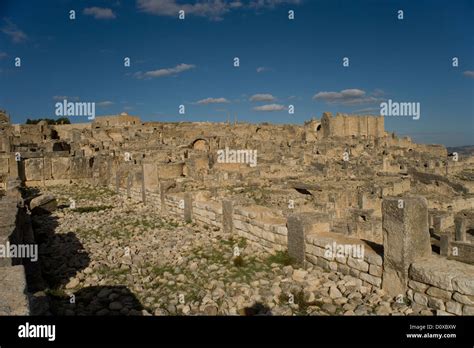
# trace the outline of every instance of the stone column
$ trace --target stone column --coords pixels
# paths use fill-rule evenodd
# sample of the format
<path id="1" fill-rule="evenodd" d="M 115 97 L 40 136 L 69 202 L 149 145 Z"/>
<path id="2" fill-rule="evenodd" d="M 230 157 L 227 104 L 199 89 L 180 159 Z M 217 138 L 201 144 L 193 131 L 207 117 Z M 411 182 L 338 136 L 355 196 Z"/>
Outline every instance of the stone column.
<path id="1" fill-rule="evenodd" d="M 108 189 L 112 179 L 112 164 L 111 159 L 109 156 L 107 159 L 107 176 L 104 182 Z"/>
<path id="2" fill-rule="evenodd" d="M 388 172 L 389 170 L 390 164 L 390 160 L 389 158 L 384 156 L 383 159 L 383 166 L 382 171 L 384 172 Z"/>
<path id="3" fill-rule="evenodd" d="M 431 255 L 431 248 L 429 231 L 427 201 L 424 197 L 418 196 L 401 198 L 397 197 L 387 198 L 383 200 L 382 207 L 382 220 L 384 253 L 383 274 L 383 279 L 382 288 L 390 295 L 395 296 L 400 294 L 405 295 L 407 288 L 409 266 L 417 259 Z"/>
<path id="4" fill-rule="evenodd" d="M 462 242 L 466 241 L 466 220 L 464 217 L 460 216 L 459 216 L 455 218 L 455 240 L 458 241 L 462 241 Z"/>
<path id="5" fill-rule="evenodd" d="M 433 232 L 436 234 L 441 234 L 442 232 L 441 225 L 442 227 L 442 217 L 438 215 L 436 215 L 432 217 L 433 227 Z"/>
<path id="6" fill-rule="evenodd" d="M 11 155 L 9 159 L 9 176 L 14 178 L 18 177 L 21 181 L 26 181 L 25 172 L 24 167 L 25 167 L 23 158 L 22 157 L 20 161 L 16 161 L 15 157 L 15 153 L 11 153 Z"/>
<path id="7" fill-rule="evenodd" d="M 45 181 L 45 158 L 43 153 L 42 160 L 42 173 L 41 178 L 42 176 L 42 186 L 44 187 L 46 186 Z"/>
<path id="8" fill-rule="evenodd" d="M 449 247 L 451 239 L 451 237 L 449 233 L 440 233 L 440 255 L 443 256 L 450 256 Z"/>
<path id="9" fill-rule="evenodd" d="M 358 203 L 359 209 L 366 209 L 367 203 L 367 194 L 364 192 L 359 192 L 358 195 Z"/>
<path id="10" fill-rule="evenodd" d="M 222 202 L 223 220 L 223 231 L 226 233 L 232 234 L 233 232 L 233 201 L 224 199 Z"/>
<path id="11" fill-rule="evenodd" d="M 436 215 L 432 217 L 433 223 L 433 230 L 435 234 L 441 234 L 445 232 L 447 228 L 450 224 L 449 221 L 450 215 L 446 214 L 439 214 L 441 215 Z"/>
<path id="12" fill-rule="evenodd" d="M 193 201 L 193 197 L 191 193 L 188 192 L 184 194 L 184 220 L 187 222 L 192 222 L 192 214 L 193 206 L 192 208 Z"/>
<path id="13" fill-rule="evenodd" d="M 131 172 L 128 172 L 127 181 L 127 198 L 131 198 L 131 191 L 132 179 Z"/>
<path id="14" fill-rule="evenodd" d="M 120 190 L 120 173 L 117 167 L 115 182 L 116 189 L 116 193 L 119 194 Z"/>
<path id="15" fill-rule="evenodd" d="M 290 257 L 294 258 L 297 262 L 301 263 L 305 263 L 305 230 L 303 220 L 299 214 L 289 215 L 287 222 L 288 236 L 288 253 Z"/>
<path id="16" fill-rule="evenodd" d="M 143 204 L 146 204 L 146 193 L 145 176 L 145 171 L 144 166 L 142 163 L 141 182 L 141 188 L 142 200 Z"/>

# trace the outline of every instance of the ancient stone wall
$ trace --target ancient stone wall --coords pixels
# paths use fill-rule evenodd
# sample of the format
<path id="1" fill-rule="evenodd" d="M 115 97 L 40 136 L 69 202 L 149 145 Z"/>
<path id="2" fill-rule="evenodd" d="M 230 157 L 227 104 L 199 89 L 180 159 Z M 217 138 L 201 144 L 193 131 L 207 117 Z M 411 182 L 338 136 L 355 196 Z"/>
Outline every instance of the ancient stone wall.
<path id="1" fill-rule="evenodd" d="M 0 315 L 29 315 L 30 311 L 27 293 L 27 286 L 25 269 L 21 259 L 8 257 L 8 255 L 1 255 L 0 260 Z M 19 192 L 16 188 L 9 188 L 4 196 L 0 198 L 0 245 L 5 253 L 11 243 L 17 245 L 28 241 L 24 233 L 28 227 L 28 220 L 23 208 L 19 208 L 18 205 L 21 200 L 21 196 Z"/>
<path id="2" fill-rule="evenodd" d="M 407 296 L 412 301 L 446 313 L 458 315 L 474 315 L 474 266 L 455 261 L 448 260 L 438 257 L 431 256 L 419 260 L 413 263 L 410 268 Z"/>
<path id="3" fill-rule="evenodd" d="M 322 132 L 324 138 L 333 137 L 346 137 L 359 136 L 381 138 L 386 136 L 384 126 L 384 118 L 381 116 L 354 116 L 342 114 L 338 114 L 334 116 L 330 113 L 324 113 L 321 120 Z"/>
<path id="4" fill-rule="evenodd" d="M 331 233 L 322 233 L 318 234 L 310 234 L 306 236 L 306 251 L 305 258 L 307 262 L 321 267 L 328 270 L 337 271 L 361 279 L 365 286 L 380 288 L 382 283 L 383 259 L 370 245 L 357 238 L 350 238 Z M 351 246 L 351 250 L 363 250 L 363 255 L 361 259 L 350 255 L 338 255 L 337 251 L 338 246 Z"/>

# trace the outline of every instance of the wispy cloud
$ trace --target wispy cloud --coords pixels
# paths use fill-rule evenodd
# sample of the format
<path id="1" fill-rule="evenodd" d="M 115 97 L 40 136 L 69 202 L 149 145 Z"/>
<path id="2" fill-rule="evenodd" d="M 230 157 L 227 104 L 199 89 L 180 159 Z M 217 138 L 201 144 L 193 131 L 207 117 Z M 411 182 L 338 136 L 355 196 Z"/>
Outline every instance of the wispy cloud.
<path id="1" fill-rule="evenodd" d="M 369 108 L 365 108 L 354 110 L 353 113 L 360 113 L 375 114 L 379 115 L 381 112 L 381 111 L 380 107 L 367 107 Z"/>
<path id="2" fill-rule="evenodd" d="M 260 0 L 256 1 L 224 0 L 198 0 L 191 4 L 182 4 L 175 0 L 137 0 L 137 6 L 140 11 L 156 15 L 165 16 L 170 16 L 177 17 L 179 10 L 184 10 L 186 15 L 191 15 L 209 18 L 211 20 L 222 20 L 224 15 L 235 10 L 253 10 L 272 9 L 279 5 L 286 4 L 299 4 L 302 0 Z"/>
<path id="3" fill-rule="evenodd" d="M 94 17 L 96 19 L 114 19 L 117 17 L 116 16 L 112 9 L 108 8 L 93 7 L 89 7 L 84 9 L 83 12 L 85 15 L 89 15 Z"/>
<path id="4" fill-rule="evenodd" d="M 96 103 L 98 107 L 108 107 L 114 104 L 112 101 L 103 101 Z"/>
<path id="5" fill-rule="evenodd" d="M 287 4 L 291 4 L 296 5 L 300 4 L 303 0 L 259 0 L 257 1 L 250 1 L 248 2 L 248 6 L 249 8 L 258 9 L 268 9 L 266 8 L 272 9 L 280 5 Z"/>
<path id="6" fill-rule="evenodd" d="M 229 101 L 225 98 L 205 98 L 207 99 L 203 99 L 196 102 L 196 104 L 206 105 L 209 104 L 229 103 Z"/>
<path id="7" fill-rule="evenodd" d="M 312 99 L 318 101 L 323 101 L 331 104 L 352 105 L 371 104 L 379 102 L 384 99 L 376 97 L 380 94 L 381 90 L 376 90 L 375 94 L 369 95 L 363 90 L 357 89 L 347 89 L 337 92 L 333 92 L 321 91 L 314 95 Z"/>
<path id="8" fill-rule="evenodd" d="M 256 70 L 257 73 L 261 73 L 263 72 L 270 71 L 270 68 L 266 67 L 265 67 L 261 66 L 263 67 L 258 67 Z"/>
<path id="9" fill-rule="evenodd" d="M 213 20 L 221 20 L 224 14 L 230 11 L 230 9 L 227 3 L 219 0 L 211 2 L 207 1 L 198 1 L 193 4 L 179 4 L 174 0 L 137 0 L 137 6 L 139 10 L 147 13 L 156 15 L 177 17 L 180 10 L 184 10 L 187 15 L 193 15 L 203 17 L 208 17 Z"/>
<path id="10" fill-rule="evenodd" d="M 7 19 L 4 19 L 4 24 L 1 28 L 1 32 L 5 34 L 10 37 L 10 38 L 14 43 L 18 43 L 26 41 L 28 38 L 28 36 L 14 24 L 11 20 Z"/>
<path id="11" fill-rule="evenodd" d="M 173 75 L 195 68 L 195 65 L 189 64 L 180 64 L 172 68 L 166 68 L 150 71 L 144 72 L 138 72 L 134 74 L 135 77 L 141 79 L 145 79 L 156 78 Z"/>
<path id="12" fill-rule="evenodd" d="M 273 95 L 269 94 L 256 94 L 252 96 L 251 96 L 249 100 L 252 102 L 268 102 L 275 101 L 276 99 Z"/>
<path id="13" fill-rule="evenodd" d="M 75 96 L 69 97 L 71 96 L 53 96 L 53 100 L 58 101 L 68 100 L 69 101 L 78 101 L 79 99 L 79 97 Z"/>
<path id="14" fill-rule="evenodd" d="M 280 111 L 284 110 L 287 108 L 283 105 L 279 104 L 266 104 L 268 105 L 264 105 L 256 107 L 253 108 L 254 111 L 260 111 L 267 112 Z"/>
<path id="15" fill-rule="evenodd" d="M 291 100 L 300 100 L 304 99 L 300 96 L 297 96 L 294 95 L 290 96 L 286 99 Z"/>
<path id="16" fill-rule="evenodd" d="M 468 77 L 470 78 L 474 78 L 474 71 L 473 71 L 467 70 L 469 71 L 464 71 L 463 74 Z"/>

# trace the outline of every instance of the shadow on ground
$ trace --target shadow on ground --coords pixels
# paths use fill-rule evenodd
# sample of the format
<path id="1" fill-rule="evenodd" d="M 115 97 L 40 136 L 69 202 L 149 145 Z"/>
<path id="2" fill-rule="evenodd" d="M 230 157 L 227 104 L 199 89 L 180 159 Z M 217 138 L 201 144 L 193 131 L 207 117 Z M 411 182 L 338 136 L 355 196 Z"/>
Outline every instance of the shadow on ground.
<path id="1" fill-rule="evenodd" d="M 34 239 L 38 245 L 39 255 L 38 260 L 33 267 L 27 267 L 27 279 L 31 310 L 31 315 L 141 315 L 144 308 L 134 294 L 126 286 L 92 286 L 76 290 L 64 290 L 67 283 L 81 271 L 85 269 L 90 263 L 91 259 L 81 242 L 73 232 L 65 233 L 55 233 L 59 224 L 57 218 L 49 213 L 32 216 L 32 225 L 34 233 Z M 25 194 L 38 194 L 40 191 L 29 192 Z"/>
<path id="2" fill-rule="evenodd" d="M 248 316 L 271 316 L 272 314 L 271 309 L 267 306 L 259 302 L 255 302 L 251 307 L 247 307 L 243 309 L 243 315 Z"/>
<path id="3" fill-rule="evenodd" d="M 129 315 L 134 315 L 138 316 L 142 314 L 143 307 L 134 294 L 126 286 L 94 286 L 83 288 L 70 294 L 65 294 L 49 295 L 49 306 L 50 310 L 53 315 L 99 315 L 106 316 Z"/>

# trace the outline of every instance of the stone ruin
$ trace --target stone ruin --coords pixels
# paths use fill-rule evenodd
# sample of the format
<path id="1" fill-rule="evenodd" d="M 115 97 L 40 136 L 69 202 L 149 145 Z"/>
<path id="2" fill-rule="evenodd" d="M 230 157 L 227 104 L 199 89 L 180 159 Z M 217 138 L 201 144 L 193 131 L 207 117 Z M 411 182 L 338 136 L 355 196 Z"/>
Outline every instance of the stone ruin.
<path id="1" fill-rule="evenodd" d="M 3 112 L 0 116 L 0 188 L 2 192 L 0 216 L 1 243 L 13 240 L 25 242 L 34 238 L 18 187 L 45 187 L 57 185 L 86 184 L 96 187 L 107 187 L 132 200 L 145 203 L 153 214 L 167 214 L 219 228 L 228 234 L 243 237 L 250 243 L 268 252 L 286 251 L 303 266 L 314 265 L 358 278 L 366 285 L 429 307 L 441 314 L 474 315 L 474 247 L 472 243 L 474 227 L 474 158 L 452 156 L 444 146 L 416 144 L 407 137 L 401 138 L 384 130 L 384 117 L 323 114 L 320 120 L 312 119 L 302 125 L 188 122 L 173 123 L 143 122 L 138 117 L 125 114 L 97 118 L 91 123 L 63 125 L 11 125 Z M 27 314 L 28 306 L 24 291 L 26 284 L 22 261 L 3 259 L 1 264 L 0 275 L 15 286 L 0 284 L 0 311 L 4 314 Z M 333 246 L 364 246 L 361 258 L 345 253 L 326 253 Z M 256 151 L 256 166 L 249 165 L 247 150 Z M 227 150 L 224 160 L 217 153 Z"/>

